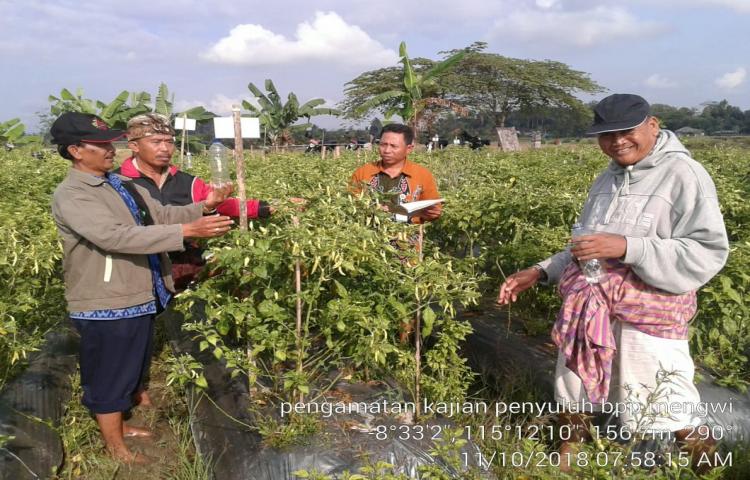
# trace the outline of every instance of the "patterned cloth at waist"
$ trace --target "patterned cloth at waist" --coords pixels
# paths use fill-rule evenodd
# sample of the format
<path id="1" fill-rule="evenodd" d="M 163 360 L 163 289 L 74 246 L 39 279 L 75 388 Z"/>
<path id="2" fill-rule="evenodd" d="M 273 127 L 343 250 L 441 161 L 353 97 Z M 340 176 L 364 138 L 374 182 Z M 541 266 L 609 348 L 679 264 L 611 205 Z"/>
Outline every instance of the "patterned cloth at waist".
<path id="1" fill-rule="evenodd" d="M 612 321 L 626 322 L 646 334 L 668 339 L 687 339 L 688 324 L 696 312 L 696 293 L 673 294 L 653 287 L 643 282 L 629 267 L 616 260 L 604 261 L 606 272 L 599 283 L 589 284 L 576 262 L 571 262 L 565 270 L 559 283 L 559 292 L 563 299 L 563 303 L 552 331 L 552 339 L 565 356 L 566 366 L 580 377 L 590 401 L 594 403 L 602 403 L 607 399 L 616 344 L 611 325 Z"/>

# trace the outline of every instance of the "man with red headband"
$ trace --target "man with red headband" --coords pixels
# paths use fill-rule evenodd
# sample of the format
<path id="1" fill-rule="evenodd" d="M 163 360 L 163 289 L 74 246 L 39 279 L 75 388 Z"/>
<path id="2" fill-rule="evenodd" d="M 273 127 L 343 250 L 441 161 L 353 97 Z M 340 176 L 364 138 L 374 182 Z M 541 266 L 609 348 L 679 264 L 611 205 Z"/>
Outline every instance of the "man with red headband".
<path id="1" fill-rule="evenodd" d="M 126 159 L 115 172 L 132 179 L 134 183 L 146 189 L 154 199 L 164 205 L 187 205 L 205 200 L 212 188 L 199 178 L 180 170 L 171 162 L 175 149 L 174 137 L 175 131 L 167 117 L 154 113 L 135 116 L 128 123 L 127 133 L 128 145 L 134 155 Z M 184 252 L 170 252 L 173 268 L 173 278 L 177 289 L 184 289 L 200 270 L 204 264 L 202 257 L 202 250 L 195 241 L 187 241 Z M 250 199 L 247 203 L 247 218 L 264 218 L 270 216 L 273 210 L 265 201 Z M 240 213 L 238 198 L 230 198 L 216 207 L 219 214 L 237 218 Z"/>

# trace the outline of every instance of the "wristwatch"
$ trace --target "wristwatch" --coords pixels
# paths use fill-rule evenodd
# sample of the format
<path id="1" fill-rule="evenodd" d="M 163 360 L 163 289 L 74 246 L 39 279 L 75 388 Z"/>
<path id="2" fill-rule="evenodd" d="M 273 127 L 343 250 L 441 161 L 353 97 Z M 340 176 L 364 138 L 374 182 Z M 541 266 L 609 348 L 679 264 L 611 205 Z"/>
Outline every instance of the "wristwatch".
<path id="1" fill-rule="evenodd" d="M 540 265 L 536 264 L 531 267 L 539 272 L 539 281 L 544 282 L 548 281 L 548 277 L 546 271 Z"/>

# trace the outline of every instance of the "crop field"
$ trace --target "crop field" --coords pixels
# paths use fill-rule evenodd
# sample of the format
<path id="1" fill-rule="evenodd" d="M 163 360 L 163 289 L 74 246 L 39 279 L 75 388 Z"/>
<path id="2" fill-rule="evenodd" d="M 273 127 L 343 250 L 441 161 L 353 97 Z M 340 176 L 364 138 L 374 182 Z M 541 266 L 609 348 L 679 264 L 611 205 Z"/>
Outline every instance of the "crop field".
<path id="1" fill-rule="evenodd" d="M 283 402 L 312 402 L 342 378 L 352 381 L 391 379 L 408 398 L 440 402 L 533 400 L 537 389 L 520 374 L 515 385 L 494 385 L 469 367 L 462 346 L 472 327 L 459 313 L 474 310 L 481 301 L 495 295 L 502 278 L 564 248 L 589 186 L 608 161 L 594 145 L 566 145 L 516 153 L 458 148 L 415 153 L 411 159 L 432 169 L 446 202 L 441 220 L 425 226 L 422 251 L 412 247 L 420 227 L 390 222 L 369 196 L 351 196 L 346 186 L 355 167 L 375 158 L 376 152 L 347 152 L 335 159 L 297 153 L 246 154 L 247 195 L 272 201 L 277 210 L 270 219 L 250 221 L 248 232 L 235 231 L 206 243 L 212 253 L 203 279 L 176 298 L 175 308 L 185 315 L 184 330 L 253 392 L 261 435 L 274 447 L 301 442 L 320 426 L 303 415 L 278 418 L 269 412 Z M 21 371 L 28 356 L 42 345 L 44 334 L 63 321 L 64 304 L 60 262 L 61 250 L 49 211 L 52 190 L 65 174 L 68 162 L 50 153 L 34 158 L 26 150 L 0 154 L 0 281 L 0 386 Z M 704 142 L 686 145 L 715 179 L 731 244 L 730 260 L 722 272 L 699 292 L 699 312 L 690 329 L 691 351 L 698 364 L 722 385 L 745 393 L 750 381 L 750 275 L 747 271 L 750 255 L 750 148 Z M 564 478 L 550 459 L 558 440 L 544 435 L 534 438 L 484 438 L 478 441 L 485 459 L 510 459 L 488 462 L 485 468 L 463 468 L 458 449 L 465 440 L 457 437 L 435 445 L 434 455 L 461 472 L 462 478 Z M 571 478 L 697 478 L 680 460 L 663 466 L 589 461 L 578 463 Z M 552 288 L 539 286 L 506 311 L 529 336 L 549 333 L 560 301 Z M 200 390 L 206 383 L 200 363 L 184 354 L 165 359 L 167 383 Z M 604 439 L 583 448 L 589 459 L 625 456 L 633 446 Z M 749 478 L 747 452 L 735 452 L 733 464 L 716 468 L 704 478 Z M 375 464 L 345 478 L 407 478 L 386 464 Z M 504 419 L 505 423 L 522 426 L 551 424 L 551 419 L 515 416 Z M 455 423 L 478 428 L 489 420 L 469 414 Z M 421 478 L 455 478 L 430 465 L 421 472 Z M 197 157 L 192 173 L 208 177 L 205 159 Z M 300 471 L 299 478 L 331 478 L 314 471 Z M 293 196 L 308 199 L 303 209 L 288 200 Z M 517 464 L 514 455 L 539 460 Z"/>

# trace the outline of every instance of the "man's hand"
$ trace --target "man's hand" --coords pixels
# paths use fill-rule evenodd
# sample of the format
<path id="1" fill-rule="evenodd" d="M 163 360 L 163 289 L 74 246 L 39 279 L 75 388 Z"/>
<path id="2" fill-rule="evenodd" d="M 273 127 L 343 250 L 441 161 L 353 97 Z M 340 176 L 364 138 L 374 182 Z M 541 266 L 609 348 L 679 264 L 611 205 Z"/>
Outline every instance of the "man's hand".
<path id="1" fill-rule="evenodd" d="M 227 183 L 219 187 L 214 187 L 209 193 L 204 203 L 206 209 L 211 210 L 215 209 L 217 206 L 226 200 L 233 190 L 233 183 Z"/>
<path id="2" fill-rule="evenodd" d="M 420 211 L 418 216 L 427 221 L 433 221 L 441 216 L 442 210 L 439 205 L 436 204 L 424 209 Z"/>
<path id="3" fill-rule="evenodd" d="M 503 305 L 516 301 L 518 294 L 528 289 L 537 283 L 541 275 L 539 270 L 535 268 L 528 268 L 515 273 L 509 276 L 501 286 L 496 303 Z"/>
<path id="4" fill-rule="evenodd" d="M 627 248 L 627 242 L 625 237 L 621 235 L 606 233 L 595 233 L 597 234 L 586 235 L 575 237 L 572 241 L 571 253 L 580 261 L 585 261 L 593 259 L 607 259 L 612 258 L 619 259 L 625 256 Z"/>
<path id="5" fill-rule="evenodd" d="M 212 215 L 202 217 L 196 221 L 186 224 L 182 224 L 183 237 L 188 238 L 208 238 L 217 237 L 222 235 L 229 231 L 234 222 L 227 216 Z"/>

